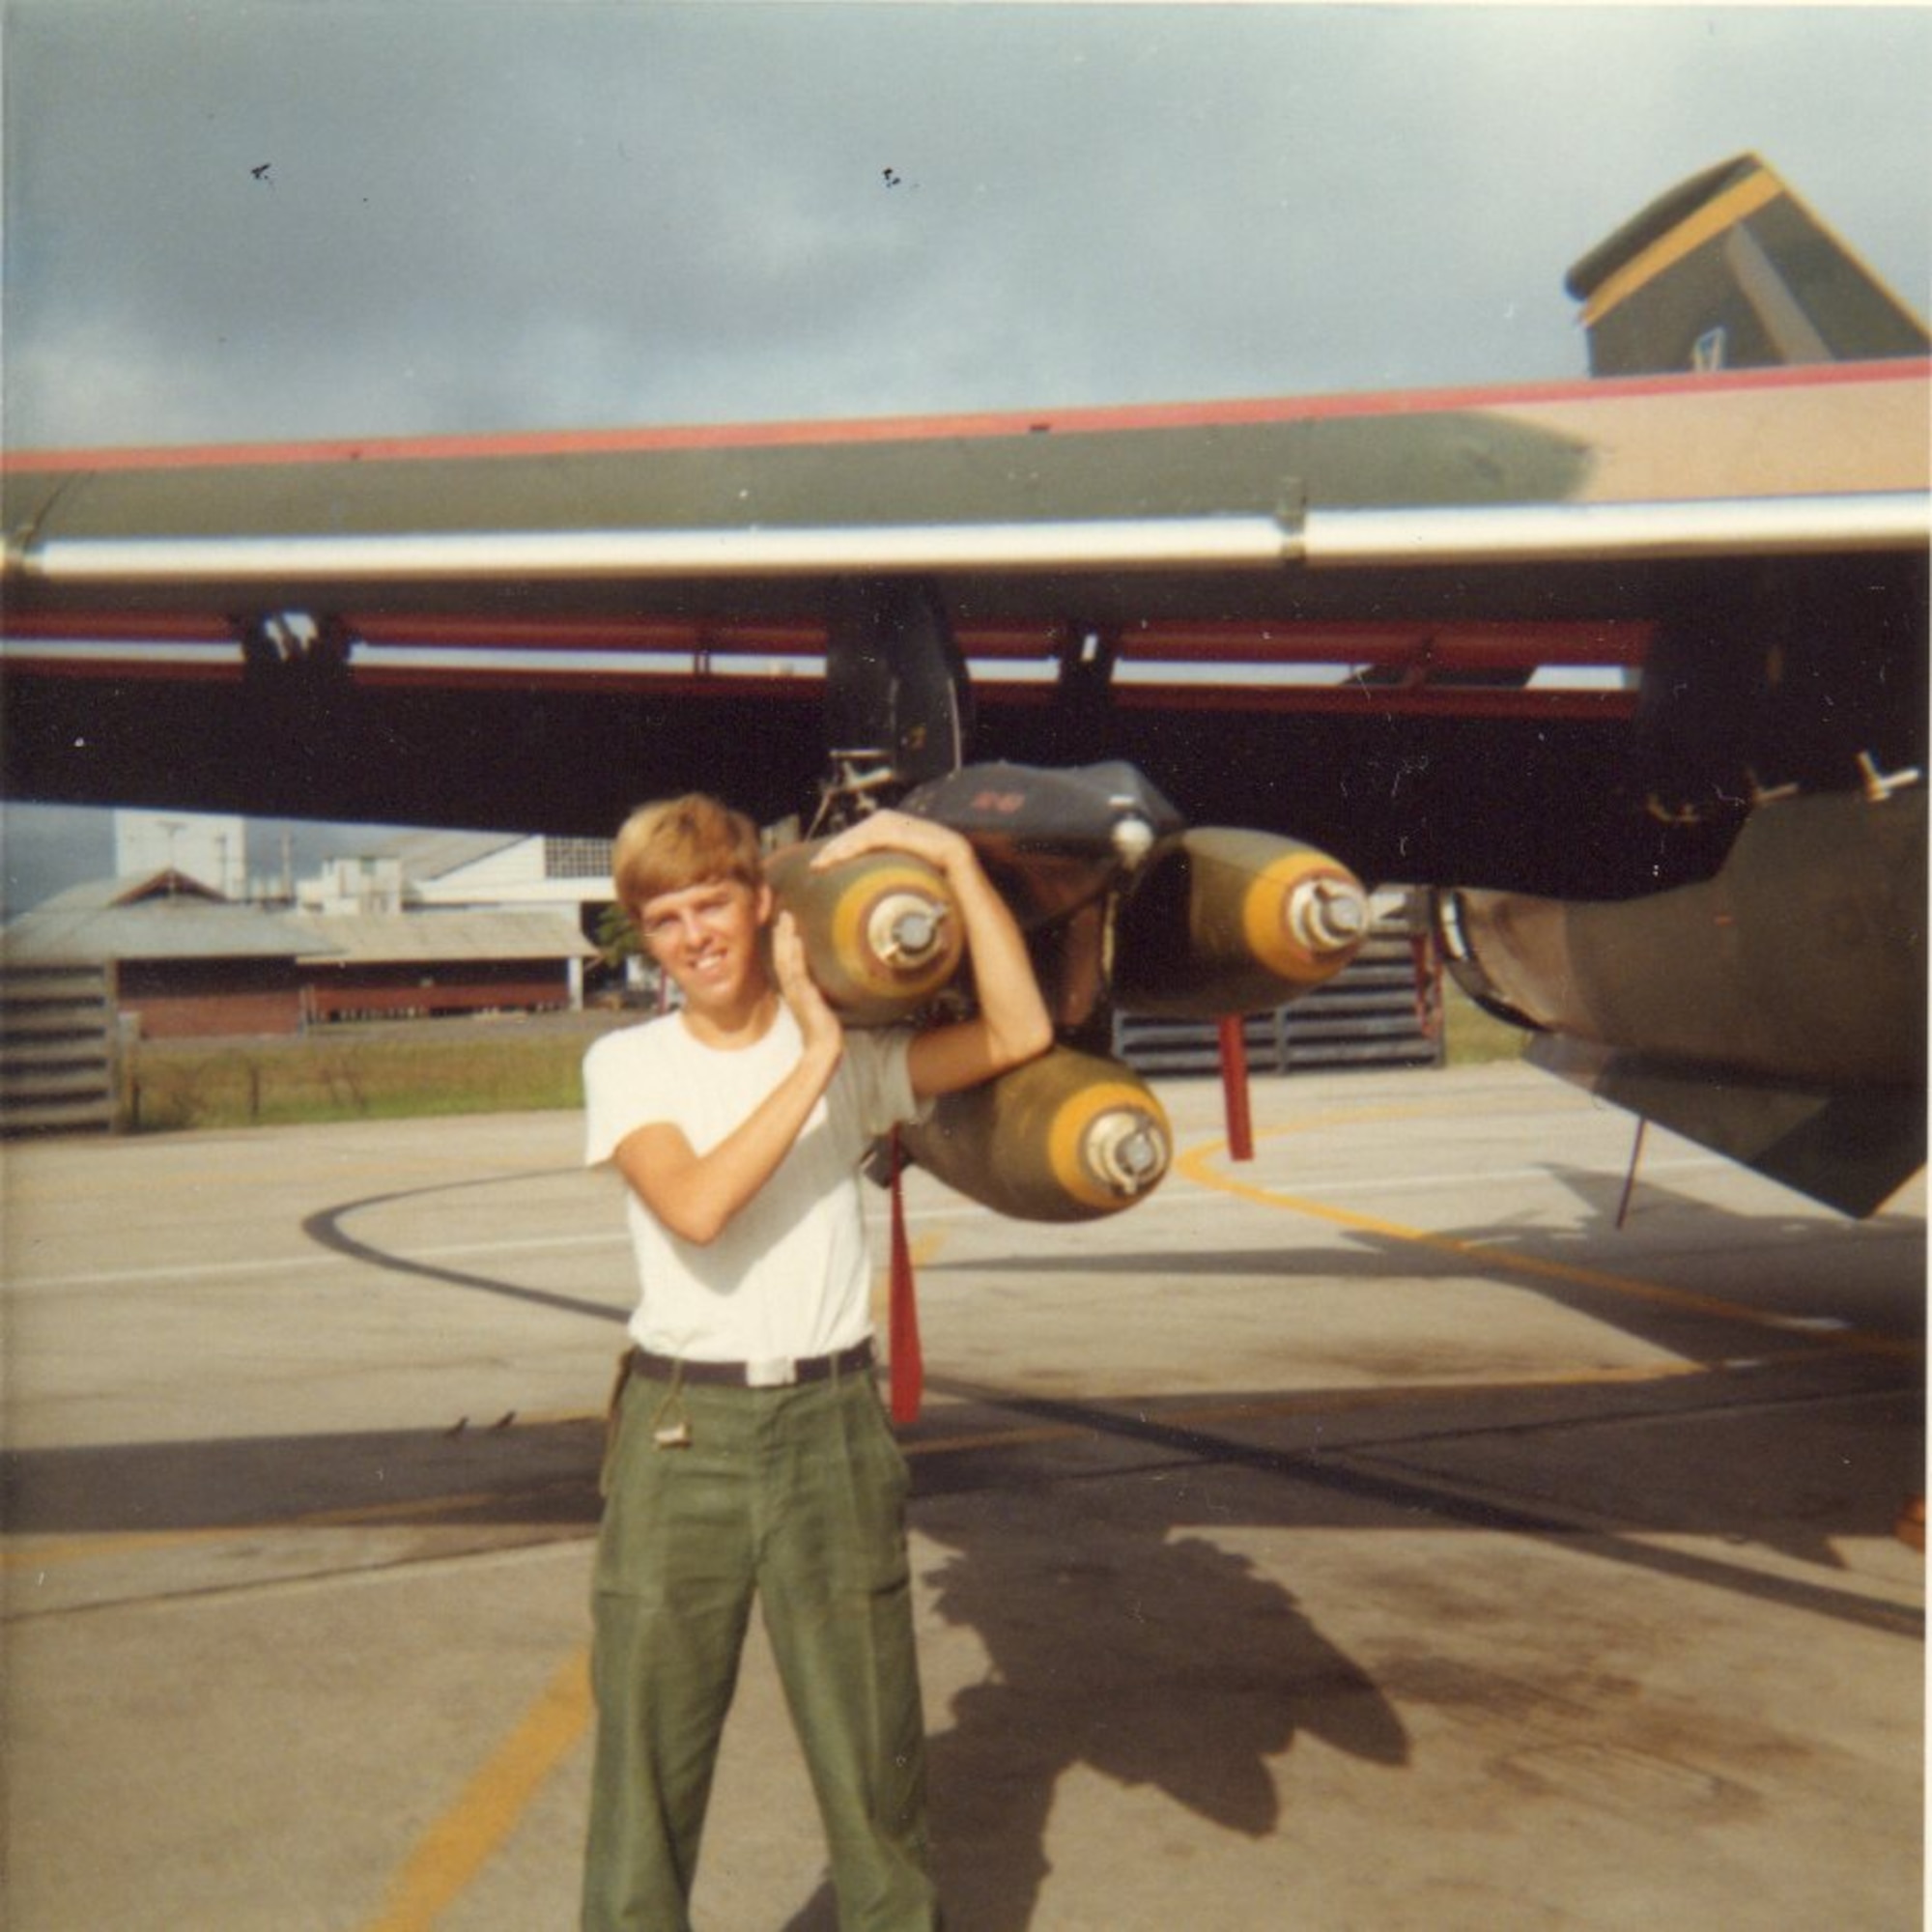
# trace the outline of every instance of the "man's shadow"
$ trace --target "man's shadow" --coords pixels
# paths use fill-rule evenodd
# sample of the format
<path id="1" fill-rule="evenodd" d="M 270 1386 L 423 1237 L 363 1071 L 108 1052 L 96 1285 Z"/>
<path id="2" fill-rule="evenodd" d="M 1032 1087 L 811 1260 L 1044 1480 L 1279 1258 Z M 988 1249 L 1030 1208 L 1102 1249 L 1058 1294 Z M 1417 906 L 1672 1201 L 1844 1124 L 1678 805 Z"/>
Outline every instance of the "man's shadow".
<path id="1" fill-rule="evenodd" d="M 1364 1672 L 1319 1633 L 1284 1587 L 1256 1574 L 1252 1561 L 1197 1533 L 1176 1533 L 1159 1514 L 1107 1509 L 1096 1520 L 1092 1493 L 1073 1501 L 1049 1492 L 932 1498 L 920 1509 L 919 1529 L 955 1551 L 926 1577 L 943 1619 L 975 1632 L 987 1656 L 983 1676 L 951 1698 L 951 1725 L 929 1711 L 930 1810 L 938 1877 L 950 1932 L 1025 1932 L 1049 1870 L 1046 1829 L 1062 1775 L 1084 1766 L 1129 1787 L 1151 1786 L 1211 1826 L 1257 1840 L 1275 1831 L 1282 1807 L 1272 1763 L 1305 1731 L 1354 1756 L 1396 1769 L 1408 1761 L 1408 1738 L 1393 1708 Z M 838 1922 L 828 1886 L 790 1920 L 785 1932 L 829 1932 Z"/>

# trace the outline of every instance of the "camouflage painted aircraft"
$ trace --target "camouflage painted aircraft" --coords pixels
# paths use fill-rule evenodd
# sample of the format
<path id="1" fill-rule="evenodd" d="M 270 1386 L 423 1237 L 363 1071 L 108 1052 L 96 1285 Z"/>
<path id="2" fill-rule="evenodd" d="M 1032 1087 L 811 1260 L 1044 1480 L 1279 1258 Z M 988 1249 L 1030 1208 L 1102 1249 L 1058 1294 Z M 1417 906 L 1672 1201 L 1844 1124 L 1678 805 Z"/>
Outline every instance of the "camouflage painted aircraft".
<path id="1" fill-rule="evenodd" d="M 639 796 L 717 789 L 764 819 L 901 796 L 975 836 L 1032 930 L 1070 1054 L 1129 1000 L 1226 1012 L 1321 976 L 1360 939 L 1360 878 L 1432 886 L 1451 968 L 1479 996 L 1533 1028 L 1541 1063 L 1852 1213 L 1873 1210 L 1923 1161 L 1928 333 L 1756 157 L 1740 157 L 1664 194 L 1571 271 L 1590 343 L 1590 379 L 1527 387 L 932 418 L 261 446 L 15 453 L 5 464 L 7 796 L 330 818 L 606 833 Z M 1097 1113 L 1094 1211 L 1145 1190 L 1166 1152 L 1139 1099 Z M 971 1124 L 963 1184 L 984 1196 L 1000 1118 Z M 1248 879 L 1268 872 L 1273 937 L 1249 931 Z M 930 923 L 898 900 L 887 952 Z"/>

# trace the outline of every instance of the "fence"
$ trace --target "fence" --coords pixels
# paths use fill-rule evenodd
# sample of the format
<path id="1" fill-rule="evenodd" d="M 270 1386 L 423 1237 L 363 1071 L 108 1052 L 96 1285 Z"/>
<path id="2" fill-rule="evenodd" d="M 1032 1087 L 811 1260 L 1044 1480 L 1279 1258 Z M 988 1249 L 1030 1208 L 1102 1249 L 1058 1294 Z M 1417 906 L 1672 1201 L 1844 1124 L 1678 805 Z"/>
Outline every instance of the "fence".
<path id="1" fill-rule="evenodd" d="M 1378 924 L 1351 964 L 1328 982 L 1291 1005 L 1246 1018 L 1243 1031 L 1249 1067 L 1256 1074 L 1366 1066 L 1416 1066 L 1440 1065 L 1444 1056 L 1440 1026 L 1424 1023 L 1414 951 L 1406 926 L 1398 916 Z M 1219 1067 L 1219 1029 L 1214 1021 L 1185 1021 L 1116 1015 L 1114 1051 L 1144 1075 L 1213 1072 Z"/>

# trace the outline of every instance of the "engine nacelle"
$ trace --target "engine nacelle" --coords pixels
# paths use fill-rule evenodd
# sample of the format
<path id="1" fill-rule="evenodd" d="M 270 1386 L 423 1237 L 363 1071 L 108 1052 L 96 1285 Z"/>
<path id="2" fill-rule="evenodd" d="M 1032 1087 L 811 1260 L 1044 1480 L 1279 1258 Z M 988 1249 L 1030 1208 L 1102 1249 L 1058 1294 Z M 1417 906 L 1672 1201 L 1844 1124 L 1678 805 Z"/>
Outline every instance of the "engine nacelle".
<path id="1" fill-rule="evenodd" d="M 870 852 L 815 873 L 810 864 L 824 840 L 789 846 L 766 858 L 765 874 L 779 903 L 796 921 L 810 973 L 833 1009 L 853 1025 L 879 1025 L 902 1019 L 927 1004 L 957 971 L 965 939 L 952 895 L 938 871 L 923 861 L 899 852 Z"/>
<path id="2" fill-rule="evenodd" d="M 1173 1152 L 1171 1128 L 1159 1100 L 1130 1068 L 1116 1061 L 1061 1046 L 979 1087 L 940 1097 L 926 1122 L 899 1131 L 901 1143 L 920 1164 L 957 1191 L 1004 1215 L 1040 1221 L 1085 1220 L 1116 1212 L 1146 1197 L 1166 1172 Z"/>
<path id="3" fill-rule="evenodd" d="M 1207 827 L 1187 829 L 1160 839 L 1145 861 L 1116 914 L 1112 981 L 1115 1002 L 1123 1011 L 1172 1017 L 1210 1018 L 1278 1008 L 1329 980 L 1353 958 L 1367 935 L 1373 916 L 1360 880 L 1337 861 L 1309 845 L 1256 830 Z"/>

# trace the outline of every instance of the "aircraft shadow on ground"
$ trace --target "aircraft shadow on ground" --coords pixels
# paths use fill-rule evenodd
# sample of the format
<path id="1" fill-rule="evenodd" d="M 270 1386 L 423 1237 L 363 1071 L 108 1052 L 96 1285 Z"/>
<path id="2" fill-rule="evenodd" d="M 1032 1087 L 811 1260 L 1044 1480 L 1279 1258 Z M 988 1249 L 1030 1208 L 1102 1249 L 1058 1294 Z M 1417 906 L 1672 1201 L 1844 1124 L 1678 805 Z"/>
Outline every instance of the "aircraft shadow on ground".
<path id="1" fill-rule="evenodd" d="M 1889 1534 L 1900 1500 L 1922 1488 L 1922 1395 L 1913 1364 L 1850 1351 L 1826 1359 L 1790 1356 L 1793 1367 L 1681 1373 L 1648 1382 L 1384 1384 L 1368 1393 L 1280 1388 L 1154 1397 L 1026 1396 L 932 1377 L 929 1388 L 965 1406 L 933 1407 L 909 1435 L 920 1512 L 976 1493 L 1014 1496 L 1066 1487 L 1092 1501 L 1107 1482 L 1147 1469 L 1244 1468 L 1269 1478 L 1265 1506 L 1241 1519 L 1264 1527 L 1369 1529 L 1414 1524 L 1553 1535 L 1586 1532 L 1693 1535 L 1735 1546 L 1757 1542 L 1824 1568 L 1839 1568 L 1834 1539 Z M 12 1537 L 195 1534 L 352 1527 L 594 1529 L 602 1424 L 582 1418 L 446 1430 L 381 1431 L 11 1450 L 0 1455 L 0 1518 Z M 1457 1447 L 1487 1458 L 1492 1444 L 1515 1445 L 1487 1468 L 1500 1501 L 1463 1492 Z M 1816 1436 L 1793 1403 L 1823 1403 L 1840 1435 Z M 1719 1436 L 1751 1427 L 1747 1455 Z"/>
<path id="2" fill-rule="evenodd" d="M 0 1457 L 0 1516 L 12 1535 L 128 1534 L 333 1526 L 362 1520 L 396 1525 L 574 1523 L 594 1527 L 601 1503 L 595 1487 L 602 1445 L 601 1423 L 574 1420 L 444 1431 L 393 1431 L 139 1443 L 13 1451 Z"/>

